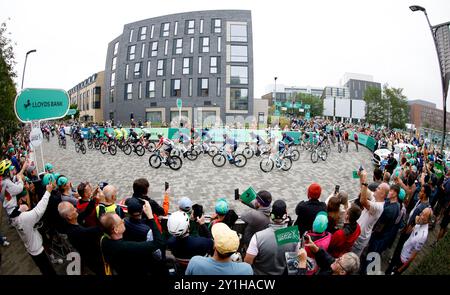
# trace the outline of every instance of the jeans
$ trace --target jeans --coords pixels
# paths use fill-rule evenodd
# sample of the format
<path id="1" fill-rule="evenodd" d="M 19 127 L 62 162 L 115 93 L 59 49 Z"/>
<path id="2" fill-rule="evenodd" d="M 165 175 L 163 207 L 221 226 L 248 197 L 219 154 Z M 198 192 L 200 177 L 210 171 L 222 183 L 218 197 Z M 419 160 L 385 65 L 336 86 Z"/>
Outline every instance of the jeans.
<path id="1" fill-rule="evenodd" d="M 30 255 L 33 260 L 40 270 L 42 274 L 43 275 L 54 276 L 57 274 L 56 273 L 45 251 L 42 251 L 42 253 L 36 256 Z"/>

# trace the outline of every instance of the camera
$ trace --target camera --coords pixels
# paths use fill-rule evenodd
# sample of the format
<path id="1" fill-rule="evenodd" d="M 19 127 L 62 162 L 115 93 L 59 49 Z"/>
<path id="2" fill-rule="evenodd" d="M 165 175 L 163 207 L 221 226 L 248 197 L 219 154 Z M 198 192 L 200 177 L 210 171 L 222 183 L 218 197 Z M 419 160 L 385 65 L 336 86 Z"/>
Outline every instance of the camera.
<path id="1" fill-rule="evenodd" d="M 101 190 L 102 190 L 109 184 L 106 182 L 99 182 L 98 185 Z"/>

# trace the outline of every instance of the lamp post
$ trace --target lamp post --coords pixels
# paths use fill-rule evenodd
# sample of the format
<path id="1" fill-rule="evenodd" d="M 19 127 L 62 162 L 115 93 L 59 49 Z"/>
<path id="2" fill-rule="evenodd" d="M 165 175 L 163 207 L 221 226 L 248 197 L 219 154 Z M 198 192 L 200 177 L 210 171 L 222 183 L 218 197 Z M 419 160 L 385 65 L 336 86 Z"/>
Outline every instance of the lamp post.
<path id="1" fill-rule="evenodd" d="M 34 50 L 29 50 L 26 54 L 26 55 L 23 71 L 22 80 L 21 89 L 23 89 L 24 78 L 26 66 L 27 60 L 28 55 L 31 53 L 37 52 L 36 51 L 36 49 L 32 49 Z"/>
<path id="2" fill-rule="evenodd" d="M 273 87 L 275 87 L 274 92 L 274 99 L 276 103 L 276 89 L 277 91 L 276 86 L 276 82 L 278 78 L 279 77 L 274 77 L 275 86 Z"/>
<path id="3" fill-rule="evenodd" d="M 446 131 L 446 120 L 447 114 L 446 110 L 447 94 L 445 87 L 445 73 L 443 72 L 442 63 L 441 63 L 439 50 L 436 38 L 435 30 L 434 29 L 430 22 L 425 8 L 417 5 L 414 5 L 409 7 L 411 11 L 415 12 L 417 11 L 421 11 L 424 13 L 432 35 L 436 51 L 438 58 L 438 62 L 439 64 L 441 81 L 443 96 L 443 118 L 444 116 L 443 123 L 443 131 L 442 135 L 441 152 L 442 154 L 444 151 L 444 147 Z"/>

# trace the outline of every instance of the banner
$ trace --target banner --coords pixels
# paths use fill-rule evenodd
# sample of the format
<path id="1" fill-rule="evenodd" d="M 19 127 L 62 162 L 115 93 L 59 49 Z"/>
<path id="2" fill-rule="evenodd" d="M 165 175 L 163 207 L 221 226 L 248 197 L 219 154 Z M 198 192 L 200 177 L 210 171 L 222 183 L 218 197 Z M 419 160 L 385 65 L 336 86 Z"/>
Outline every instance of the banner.
<path id="1" fill-rule="evenodd" d="M 276 240 L 278 246 L 290 243 L 298 243 L 300 240 L 299 235 L 298 226 L 292 226 L 284 228 L 274 231 Z"/>

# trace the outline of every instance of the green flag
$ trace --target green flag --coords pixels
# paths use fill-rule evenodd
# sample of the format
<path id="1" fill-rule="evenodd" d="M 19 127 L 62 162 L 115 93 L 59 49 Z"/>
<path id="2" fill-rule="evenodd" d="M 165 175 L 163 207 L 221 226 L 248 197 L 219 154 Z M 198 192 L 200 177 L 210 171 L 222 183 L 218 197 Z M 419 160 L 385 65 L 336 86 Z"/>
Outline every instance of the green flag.
<path id="1" fill-rule="evenodd" d="M 274 232 L 275 234 L 276 241 L 279 246 L 289 243 L 297 243 L 300 241 L 298 229 L 298 226 L 290 226 L 292 227 L 288 227 L 280 229 L 279 229 Z"/>
<path id="2" fill-rule="evenodd" d="M 256 199 L 257 194 L 255 190 L 250 186 L 248 189 L 241 194 L 240 198 L 245 204 L 249 204 L 250 203 L 254 200 Z"/>
<path id="3" fill-rule="evenodd" d="M 444 174 L 444 168 L 441 164 L 437 163 L 434 164 L 434 169 L 435 173 L 438 178 L 442 177 Z"/>
<path id="4" fill-rule="evenodd" d="M 354 170 L 353 173 L 353 178 L 356 179 L 360 178 L 358 175 L 358 171 Z"/>

